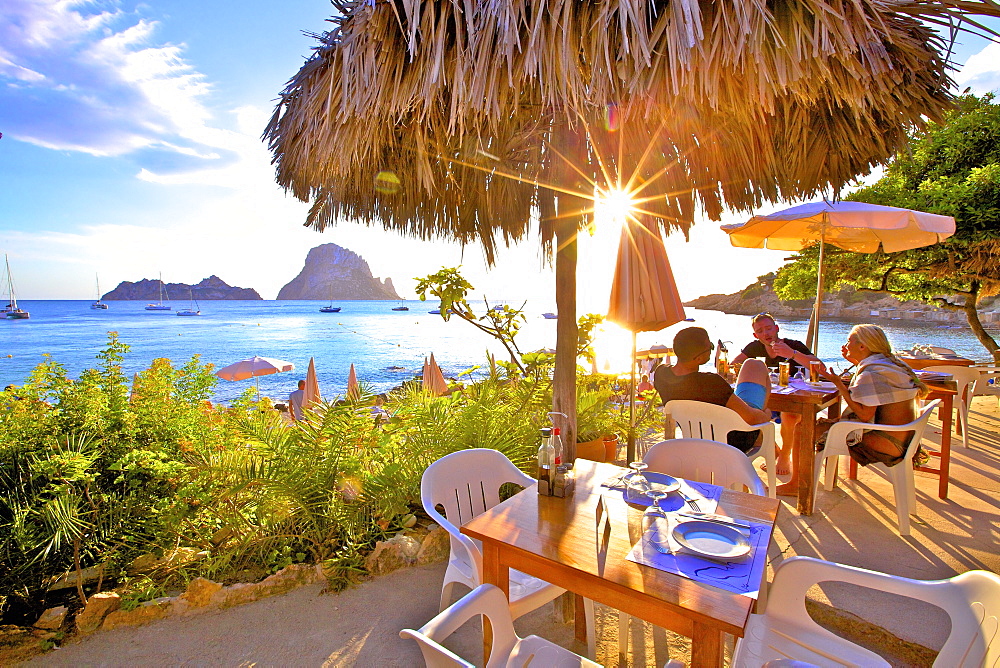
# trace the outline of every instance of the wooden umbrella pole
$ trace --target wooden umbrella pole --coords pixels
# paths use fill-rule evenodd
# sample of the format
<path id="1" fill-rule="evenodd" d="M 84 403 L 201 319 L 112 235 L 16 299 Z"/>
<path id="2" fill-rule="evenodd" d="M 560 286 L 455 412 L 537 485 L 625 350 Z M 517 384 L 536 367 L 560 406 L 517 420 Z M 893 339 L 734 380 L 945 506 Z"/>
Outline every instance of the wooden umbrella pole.
<path id="1" fill-rule="evenodd" d="M 806 346 L 816 355 L 819 345 L 819 326 L 821 315 L 821 308 L 824 286 L 825 242 L 825 231 L 828 214 L 824 213 L 821 225 L 821 230 L 819 254 L 817 269 L 817 293 L 807 335 L 807 339 Z"/>
<path id="2" fill-rule="evenodd" d="M 631 370 L 629 408 L 629 428 L 627 444 L 627 463 L 634 461 L 636 456 L 634 411 L 635 405 L 635 382 L 636 332 L 632 331 L 631 359 L 630 372 Z"/>

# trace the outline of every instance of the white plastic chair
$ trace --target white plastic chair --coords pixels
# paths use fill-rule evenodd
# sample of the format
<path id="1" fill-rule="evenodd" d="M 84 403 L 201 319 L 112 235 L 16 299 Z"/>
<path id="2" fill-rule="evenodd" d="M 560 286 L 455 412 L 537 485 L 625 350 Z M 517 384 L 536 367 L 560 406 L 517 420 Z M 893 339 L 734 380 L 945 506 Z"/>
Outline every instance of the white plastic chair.
<path id="1" fill-rule="evenodd" d="M 819 485 L 821 465 L 826 461 L 826 478 L 825 487 L 827 491 L 832 491 L 838 470 L 839 456 L 850 456 L 846 438 L 850 432 L 857 430 L 876 430 L 894 432 L 914 431 L 906 448 L 903 461 L 891 468 L 876 462 L 870 466 L 886 473 L 893 486 L 900 535 L 910 535 L 909 515 L 917 510 L 915 494 L 914 474 L 912 461 L 921 440 L 931 413 L 939 406 L 942 400 L 933 400 L 921 409 L 921 413 L 913 422 L 902 425 L 886 425 L 862 422 L 844 421 L 835 423 L 827 434 L 825 449 L 816 456 L 814 474 L 814 504 Z"/>
<path id="2" fill-rule="evenodd" d="M 461 584 L 473 589 L 482 584 L 483 559 L 479 543 L 460 532 L 459 527 L 500 502 L 499 492 L 502 485 L 512 483 L 526 488 L 537 481 L 520 471 L 502 452 L 490 449 L 469 449 L 452 453 L 432 463 L 424 472 L 421 482 L 421 501 L 426 514 L 450 534 L 450 556 L 442 587 L 439 610 L 444 610 L 451 598 L 454 585 Z M 565 590 L 511 568 L 509 575 L 510 612 L 514 620 L 563 594 Z M 589 653 L 592 658 L 596 649 L 593 600 L 584 599 Z M 438 505 L 444 509 L 444 516 L 438 510 Z"/>
<path id="3" fill-rule="evenodd" d="M 489 620 L 493 634 L 490 654 L 486 664 L 487 668 L 502 666 L 542 666 L 560 668 L 598 667 L 599 665 L 549 641 L 534 635 L 521 638 L 516 635 L 510 610 L 503 592 L 493 585 L 485 584 L 477 587 L 450 607 L 436 616 L 418 630 L 404 629 L 398 634 L 403 638 L 411 638 L 419 644 L 427 668 L 440 668 L 453 667 L 472 668 L 475 664 L 462 658 L 440 644 L 445 639 L 475 616 L 483 615 Z"/>
<path id="4" fill-rule="evenodd" d="M 973 366 L 980 374 L 975 384 L 972 393 L 973 397 L 978 396 L 993 396 L 998 398 L 998 406 L 1000 406 L 1000 366 L 986 365 L 982 366 Z"/>
<path id="5" fill-rule="evenodd" d="M 955 398 L 955 406 L 958 410 L 959 420 L 961 427 L 964 447 L 969 448 L 969 430 L 968 413 L 974 393 L 974 388 L 981 374 L 979 370 L 971 367 L 957 366 L 938 366 L 933 368 L 934 371 L 945 373 L 952 375 L 957 385 L 958 392 Z"/>
<path id="6" fill-rule="evenodd" d="M 720 486 L 766 497 L 767 491 L 750 461 L 741 451 L 727 444 L 716 441 L 693 438 L 683 438 L 662 441 L 650 447 L 643 460 L 648 466 L 649 471 L 665 473 L 690 480 L 715 484 Z"/>
<path id="7" fill-rule="evenodd" d="M 681 428 L 682 435 L 686 438 L 703 439 L 726 443 L 727 434 L 731 431 L 747 431 L 760 430 L 762 434 L 761 446 L 755 453 L 747 456 L 750 463 L 763 456 L 767 466 L 767 476 L 768 496 L 776 499 L 775 424 L 770 422 L 749 426 L 737 413 L 726 407 L 693 400 L 673 400 L 665 403 L 665 410 Z"/>
<path id="8" fill-rule="evenodd" d="M 650 472 L 663 473 L 693 481 L 709 483 L 732 489 L 762 496 L 766 495 L 766 490 L 750 460 L 737 448 L 717 441 L 693 438 L 667 439 L 651 446 L 643 458 Z M 619 665 L 626 665 L 629 624 L 632 616 L 619 611 Z M 762 606 L 766 598 L 765 590 L 762 586 L 760 599 Z"/>
<path id="9" fill-rule="evenodd" d="M 811 586 L 828 581 L 843 582 L 927 602 L 944 610 L 951 618 L 950 634 L 933 664 L 937 667 L 957 668 L 993 666 L 1000 662 L 1000 575 L 985 571 L 971 571 L 943 580 L 926 581 L 910 579 L 806 557 L 793 557 L 786 560 L 776 569 L 770 592 L 770 601 L 764 614 L 751 614 L 743 638 L 738 641 L 732 661 L 732 666 L 760 666 L 771 660 L 786 659 L 804 661 L 821 666 L 890 666 L 881 657 L 838 636 L 815 623 L 806 610 L 806 594 Z M 904 603 L 896 615 L 905 618 L 907 611 Z"/>

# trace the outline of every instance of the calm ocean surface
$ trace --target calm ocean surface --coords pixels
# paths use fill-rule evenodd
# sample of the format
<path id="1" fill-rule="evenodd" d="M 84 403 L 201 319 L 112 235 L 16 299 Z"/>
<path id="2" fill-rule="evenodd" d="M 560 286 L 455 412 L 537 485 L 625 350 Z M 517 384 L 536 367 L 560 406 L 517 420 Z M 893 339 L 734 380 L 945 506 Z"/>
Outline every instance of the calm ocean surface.
<path id="1" fill-rule="evenodd" d="M 147 368 L 153 359 L 167 357 L 179 366 L 196 354 L 218 368 L 254 355 L 277 358 L 295 363 L 295 372 L 260 377 L 261 393 L 283 401 L 305 373 L 310 357 L 315 357 L 321 390 L 326 400 L 344 392 L 350 365 L 354 362 L 359 380 L 376 392 L 386 391 L 419 374 L 425 357 L 433 352 L 445 375 L 452 378 L 473 366 L 485 364 L 486 350 L 505 360 L 503 348 L 470 325 L 455 318 L 447 323 L 427 312 L 437 306 L 436 302 L 406 301 L 409 312 L 393 312 L 396 301 L 344 301 L 341 313 L 325 314 L 317 310 L 326 303 L 314 301 L 210 301 L 201 303 L 201 317 L 177 317 L 174 312 L 145 312 L 145 302 L 110 301 L 108 310 L 90 310 L 88 301 L 22 301 L 18 304 L 31 312 L 31 320 L 0 321 L 0 385 L 21 384 L 46 353 L 65 366 L 72 377 L 95 365 L 95 354 L 106 345 L 108 331 L 117 331 L 121 340 L 131 346 L 123 367 L 128 375 Z M 935 325 L 896 321 L 882 324 L 897 349 L 920 343 L 946 346 L 975 359 L 988 359 L 986 352 L 967 328 L 948 328 Z M 733 353 L 751 340 L 749 317 L 688 308 L 687 313 L 695 322 L 676 325 L 660 332 L 639 334 L 639 348 L 658 343 L 669 345 L 676 329 L 694 324 L 707 328 L 714 339 L 736 342 L 730 348 Z M 527 321 L 517 339 L 523 351 L 555 347 L 555 320 L 542 319 L 541 312 L 555 309 L 551 303 L 526 304 Z M 829 320 L 821 328 L 820 357 L 828 361 L 840 360 L 840 348 L 853 322 Z M 252 380 L 230 382 L 219 380 L 214 399 L 226 403 L 254 384 Z M 806 320 L 780 322 L 783 336 L 805 340 Z M 629 344 L 627 335 L 614 344 L 627 361 Z M 188 305 L 178 300 L 172 304 L 175 310 Z M 470 302 L 482 314 L 482 302 Z"/>

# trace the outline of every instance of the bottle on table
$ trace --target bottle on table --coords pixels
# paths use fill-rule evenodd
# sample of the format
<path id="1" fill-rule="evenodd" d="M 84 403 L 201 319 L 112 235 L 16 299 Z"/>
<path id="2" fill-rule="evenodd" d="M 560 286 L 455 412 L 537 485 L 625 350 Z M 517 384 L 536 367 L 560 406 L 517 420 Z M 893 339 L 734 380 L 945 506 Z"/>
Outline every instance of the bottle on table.
<path id="1" fill-rule="evenodd" d="M 559 427 L 554 427 L 552 430 L 551 443 L 552 441 L 554 456 L 552 462 L 552 468 L 554 469 L 563 463 L 563 455 L 564 451 L 561 436 L 561 432 Z"/>
<path id="2" fill-rule="evenodd" d="M 541 441 L 537 455 L 537 466 L 538 494 L 548 496 L 552 495 L 552 472 L 554 468 L 555 453 L 552 441 L 552 430 L 547 427 L 541 428 Z"/>

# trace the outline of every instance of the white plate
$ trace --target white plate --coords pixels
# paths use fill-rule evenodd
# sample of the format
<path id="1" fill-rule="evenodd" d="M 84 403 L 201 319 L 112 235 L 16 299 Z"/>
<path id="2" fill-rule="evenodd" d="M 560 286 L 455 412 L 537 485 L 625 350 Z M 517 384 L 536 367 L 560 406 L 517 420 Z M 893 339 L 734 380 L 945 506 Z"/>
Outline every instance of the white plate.
<path id="1" fill-rule="evenodd" d="M 674 528 L 672 533 L 675 540 L 681 545 L 691 551 L 715 558 L 733 558 L 743 556 L 750 552 L 751 546 L 744 533 L 734 527 L 703 520 L 695 520 L 678 523 Z"/>

